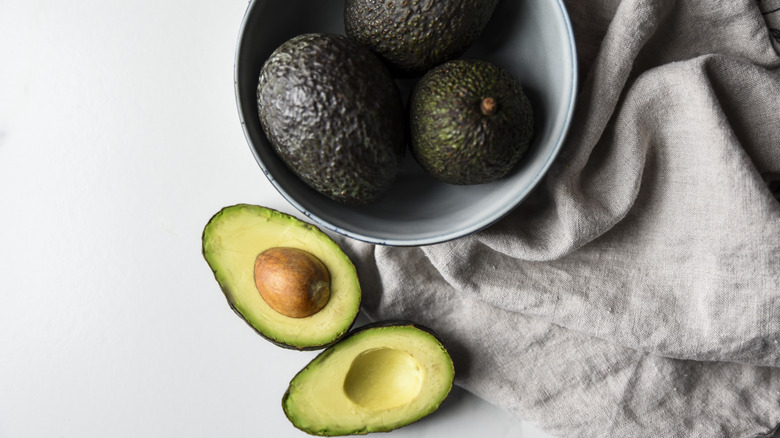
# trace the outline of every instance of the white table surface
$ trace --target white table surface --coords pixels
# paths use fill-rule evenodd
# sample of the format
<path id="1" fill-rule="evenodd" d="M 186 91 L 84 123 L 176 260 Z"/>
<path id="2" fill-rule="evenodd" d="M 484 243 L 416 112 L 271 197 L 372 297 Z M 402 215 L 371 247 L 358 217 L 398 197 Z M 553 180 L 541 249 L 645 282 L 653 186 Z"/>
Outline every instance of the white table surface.
<path id="1" fill-rule="evenodd" d="M 247 1 L 145 0 L 126 2 L 99 0 L 47 1 L 35 0 L 0 0 L 0 329 L 0 437 L 304 437 L 287 422 L 279 402 L 290 378 L 316 354 L 279 349 L 254 334 L 229 308 L 200 253 L 200 233 L 210 216 L 224 206 L 244 201 L 295 213 L 264 177 L 248 149 L 239 124 L 233 92 L 233 62 L 235 42 Z M 389 434 L 394 437 L 549 437 L 531 425 L 457 388 L 438 412 L 423 421 Z"/>

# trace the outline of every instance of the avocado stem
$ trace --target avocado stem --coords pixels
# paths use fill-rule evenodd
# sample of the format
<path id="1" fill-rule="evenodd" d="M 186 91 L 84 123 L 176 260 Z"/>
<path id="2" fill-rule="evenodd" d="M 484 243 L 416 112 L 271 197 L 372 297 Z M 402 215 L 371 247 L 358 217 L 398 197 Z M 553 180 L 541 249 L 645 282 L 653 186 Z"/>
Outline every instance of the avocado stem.
<path id="1" fill-rule="evenodd" d="M 495 100 L 491 97 L 487 97 L 482 99 L 480 108 L 483 115 L 488 116 L 495 114 L 497 108 L 497 104 Z"/>

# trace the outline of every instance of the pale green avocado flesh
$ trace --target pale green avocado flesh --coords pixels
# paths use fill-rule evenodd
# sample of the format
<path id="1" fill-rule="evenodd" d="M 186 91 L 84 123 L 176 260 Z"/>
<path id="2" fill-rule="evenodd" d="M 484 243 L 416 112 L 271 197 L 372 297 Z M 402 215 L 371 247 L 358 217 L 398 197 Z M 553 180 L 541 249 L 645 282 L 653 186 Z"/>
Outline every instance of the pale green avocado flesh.
<path id="1" fill-rule="evenodd" d="M 390 431 L 417 421 L 435 411 L 450 392 L 454 377 L 454 366 L 448 352 L 435 335 L 427 329 L 410 323 L 385 323 L 366 326 L 353 332 L 321 353 L 292 380 L 282 402 L 285 413 L 294 426 L 310 434 L 325 436 L 351 435 Z"/>
<path id="2" fill-rule="evenodd" d="M 297 349 L 317 349 L 329 345 L 345 335 L 354 322 L 360 308 L 361 292 L 355 268 L 349 258 L 331 238 L 316 227 L 287 214 L 260 206 L 241 204 L 224 208 L 211 218 L 205 228 L 202 236 L 203 254 L 230 305 L 250 326 L 267 339 L 281 346 Z M 331 279 L 331 296 L 324 308 L 313 315 L 303 318 L 294 318 L 283 315 L 272 309 L 260 295 L 254 281 L 254 264 L 258 254 L 272 247 L 290 247 L 304 250 L 316 256 L 328 269 Z"/>

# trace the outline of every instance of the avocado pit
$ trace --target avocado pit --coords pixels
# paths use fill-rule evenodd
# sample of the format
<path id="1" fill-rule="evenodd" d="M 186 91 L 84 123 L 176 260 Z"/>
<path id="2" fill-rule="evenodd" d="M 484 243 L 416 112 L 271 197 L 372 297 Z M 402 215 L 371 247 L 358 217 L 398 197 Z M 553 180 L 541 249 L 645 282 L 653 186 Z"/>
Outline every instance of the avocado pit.
<path id="1" fill-rule="evenodd" d="M 255 284 L 258 291 L 266 303 L 277 312 L 283 315 L 294 318 L 305 318 L 318 312 L 328 303 L 330 296 L 330 274 L 327 268 L 320 259 L 308 252 L 300 249 L 288 247 L 274 247 L 261 252 L 255 260 L 254 273 Z"/>

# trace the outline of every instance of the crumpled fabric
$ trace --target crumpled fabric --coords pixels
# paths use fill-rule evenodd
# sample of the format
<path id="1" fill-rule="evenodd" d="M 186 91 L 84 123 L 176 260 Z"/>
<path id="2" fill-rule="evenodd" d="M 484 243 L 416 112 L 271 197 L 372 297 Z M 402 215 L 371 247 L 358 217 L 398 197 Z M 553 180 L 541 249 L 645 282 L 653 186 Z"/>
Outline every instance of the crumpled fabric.
<path id="1" fill-rule="evenodd" d="M 780 0 L 705 1 L 701 0 L 570 0 L 565 2 L 574 28 L 581 79 L 576 110 L 565 146 L 539 187 L 512 213 L 483 231 L 450 242 L 422 247 L 376 246 L 344 238 L 340 241 L 355 263 L 364 289 L 364 311 L 373 319 L 407 319 L 433 328 L 449 347 L 456 364 L 456 384 L 560 437 L 769 437 L 780 422 L 780 200 Z"/>

